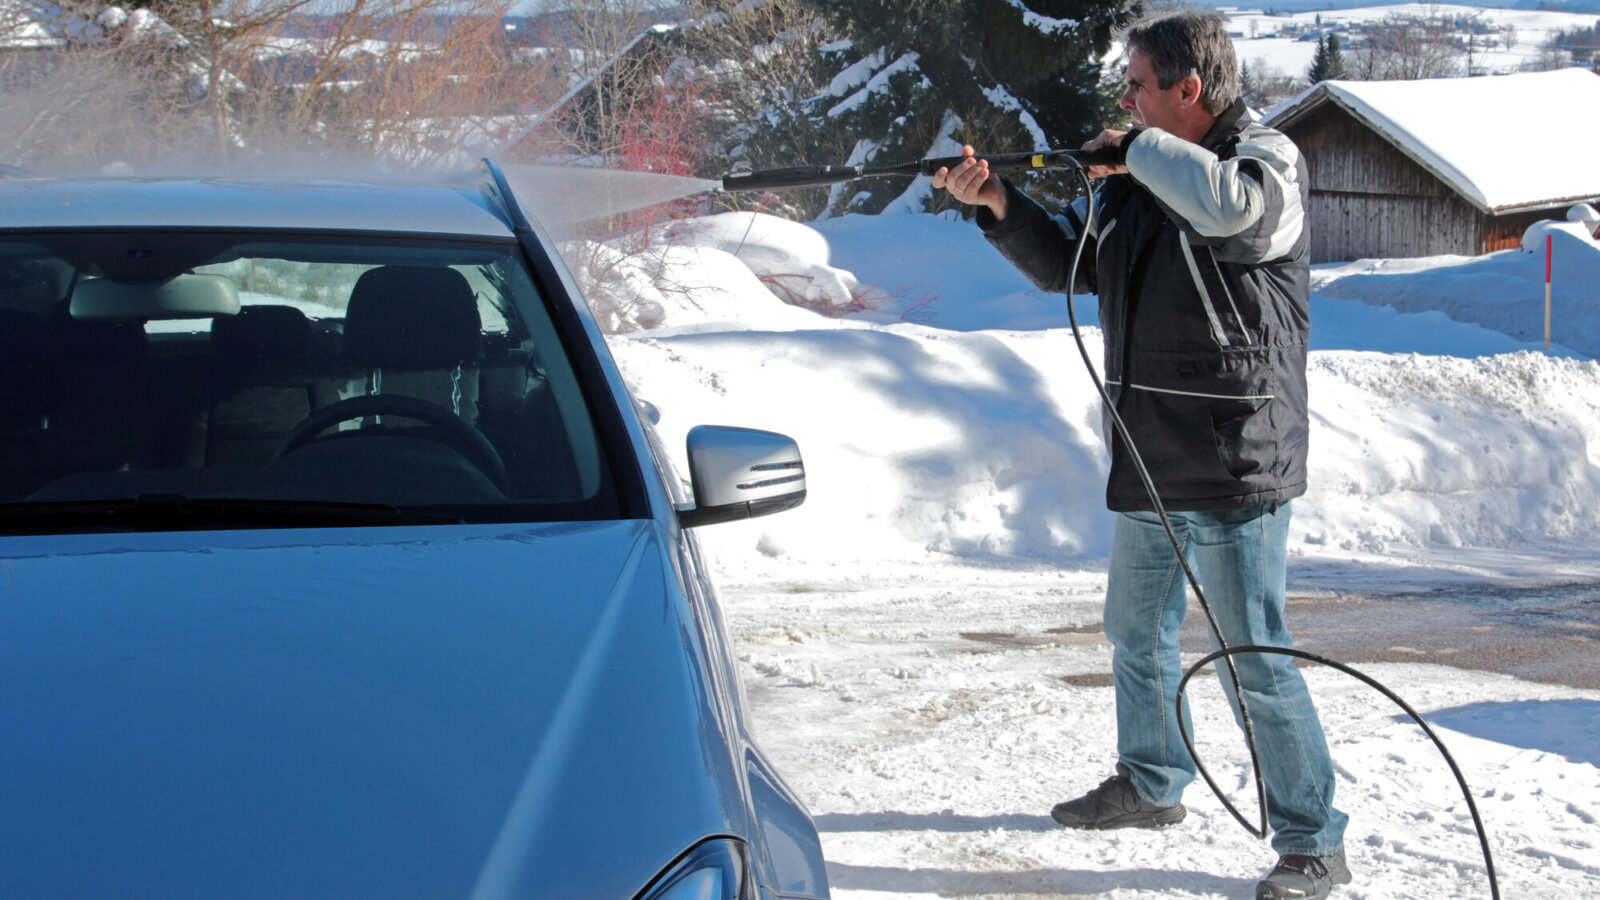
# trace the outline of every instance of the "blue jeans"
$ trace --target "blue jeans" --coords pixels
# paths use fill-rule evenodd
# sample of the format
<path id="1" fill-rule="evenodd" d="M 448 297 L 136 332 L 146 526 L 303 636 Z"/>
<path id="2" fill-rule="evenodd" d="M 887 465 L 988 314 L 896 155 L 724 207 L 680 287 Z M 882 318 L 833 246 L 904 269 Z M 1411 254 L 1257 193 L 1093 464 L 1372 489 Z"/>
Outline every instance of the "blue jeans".
<path id="1" fill-rule="evenodd" d="M 1177 728 L 1176 693 L 1182 674 L 1178 635 L 1187 610 L 1186 581 L 1157 514 L 1138 512 L 1119 514 L 1115 523 L 1105 611 L 1105 630 L 1114 647 L 1113 668 L 1118 724 L 1118 752 L 1139 794 L 1154 804 L 1173 805 L 1197 773 Z M 1335 777 L 1319 719 L 1302 677 L 1288 656 L 1243 653 L 1234 657 L 1255 732 L 1265 789 L 1273 849 L 1279 852 L 1324 856 L 1341 849 L 1347 816 L 1332 807 Z M 1168 512 L 1172 526 L 1230 646 L 1257 645 L 1293 647 L 1284 619 L 1289 503 L 1215 512 Z M 1214 664 L 1231 704 L 1236 703 L 1223 661 Z"/>

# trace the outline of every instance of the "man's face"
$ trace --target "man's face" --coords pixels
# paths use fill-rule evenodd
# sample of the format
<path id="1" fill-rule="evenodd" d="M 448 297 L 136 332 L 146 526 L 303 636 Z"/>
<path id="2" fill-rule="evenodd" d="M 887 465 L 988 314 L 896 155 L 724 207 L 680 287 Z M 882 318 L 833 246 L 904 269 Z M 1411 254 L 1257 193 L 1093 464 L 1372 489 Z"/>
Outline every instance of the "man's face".
<path id="1" fill-rule="evenodd" d="M 1130 49 L 1125 78 L 1127 87 L 1120 101 L 1120 107 L 1133 113 L 1137 124 L 1158 128 L 1176 134 L 1183 134 L 1184 118 L 1180 112 L 1184 108 L 1183 91 L 1185 81 L 1181 79 L 1168 89 L 1161 88 L 1156 74 L 1147 55 L 1138 48 Z"/>

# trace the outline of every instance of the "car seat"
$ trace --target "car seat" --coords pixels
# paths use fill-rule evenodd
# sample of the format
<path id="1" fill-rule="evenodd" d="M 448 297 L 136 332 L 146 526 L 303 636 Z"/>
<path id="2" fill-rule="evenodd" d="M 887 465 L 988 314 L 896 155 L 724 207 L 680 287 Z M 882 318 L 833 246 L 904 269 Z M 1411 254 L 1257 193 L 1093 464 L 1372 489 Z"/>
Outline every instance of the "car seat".
<path id="1" fill-rule="evenodd" d="M 211 466 L 265 466 L 285 433 L 319 406 L 317 374 L 310 367 L 311 325 L 304 313 L 291 306 L 255 305 L 243 307 L 237 315 L 213 319 L 208 345 L 213 362 L 214 401 L 210 404 L 206 437 L 205 465 Z"/>
<path id="2" fill-rule="evenodd" d="M 397 393 L 418 397 L 449 409 L 470 420 L 476 419 L 478 390 L 477 363 L 481 356 L 482 326 L 475 292 L 462 274 L 448 267 L 406 266 L 382 266 L 362 273 L 351 292 L 344 324 L 344 356 L 349 363 L 370 372 L 369 389 L 372 393 Z"/>

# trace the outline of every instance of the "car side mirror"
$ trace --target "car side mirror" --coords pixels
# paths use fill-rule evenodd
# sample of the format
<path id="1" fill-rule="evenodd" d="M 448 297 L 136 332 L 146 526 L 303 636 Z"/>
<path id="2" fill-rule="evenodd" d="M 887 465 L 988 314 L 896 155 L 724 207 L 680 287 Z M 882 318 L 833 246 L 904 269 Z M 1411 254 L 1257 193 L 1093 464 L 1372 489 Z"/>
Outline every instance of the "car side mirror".
<path id="1" fill-rule="evenodd" d="M 797 445 L 790 437 L 772 432 L 725 426 L 696 426 L 687 435 L 687 454 L 695 507 L 678 511 L 681 526 L 687 528 L 762 516 L 794 508 L 804 501 L 806 494 L 805 468 Z"/>

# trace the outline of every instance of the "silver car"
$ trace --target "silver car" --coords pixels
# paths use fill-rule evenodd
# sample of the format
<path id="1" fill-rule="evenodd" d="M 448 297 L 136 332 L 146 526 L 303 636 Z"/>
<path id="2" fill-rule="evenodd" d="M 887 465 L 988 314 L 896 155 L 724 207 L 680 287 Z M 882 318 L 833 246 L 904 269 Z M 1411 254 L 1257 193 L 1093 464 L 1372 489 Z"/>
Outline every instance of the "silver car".
<path id="1" fill-rule="evenodd" d="M 497 897 L 739 900 L 829 896 L 814 823 L 750 738 L 734 656 L 691 527 L 790 509 L 805 497 L 804 465 L 793 441 L 769 432 L 702 426 L 688 438 L 689 484 L 684 487 L 637 408 L 548 236 L 520 208 L 498 167 L 488 163 L 471 177 L 431 185 L 194 179 L 0 179 L 0 897 Z"/>

